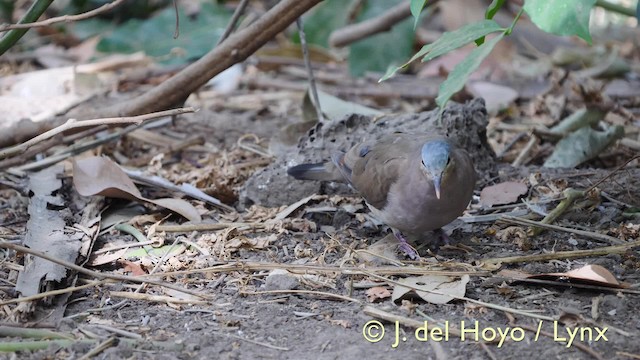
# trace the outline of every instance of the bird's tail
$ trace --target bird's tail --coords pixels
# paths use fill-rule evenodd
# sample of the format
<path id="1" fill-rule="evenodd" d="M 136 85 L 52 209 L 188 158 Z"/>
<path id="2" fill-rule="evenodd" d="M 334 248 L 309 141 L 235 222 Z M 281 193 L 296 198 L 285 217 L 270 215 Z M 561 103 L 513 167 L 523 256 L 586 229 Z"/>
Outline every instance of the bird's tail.
<path id="1" fill-rule="evenodd" d="M 309 163 L 305 164 L 302 164 L 288 168 L 287 173 L 296 179 L 301 180 L 335 181 L 343 181 L 342 176 L 336 175 L 334 171 L 332 171 L 334 167 L 332 163 L 320 163 L 314 164 Z"/>

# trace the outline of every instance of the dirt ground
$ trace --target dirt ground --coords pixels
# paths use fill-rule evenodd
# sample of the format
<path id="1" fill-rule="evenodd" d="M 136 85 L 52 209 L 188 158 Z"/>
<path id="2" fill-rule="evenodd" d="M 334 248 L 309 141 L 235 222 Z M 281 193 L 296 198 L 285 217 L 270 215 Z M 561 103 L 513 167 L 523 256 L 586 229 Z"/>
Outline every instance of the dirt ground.
<path id="1" fill-rule="evenodd" d="M 217 197 L 238 202 L 239 213 L 224 215 L 209 207 L 204 221 L 260 221 L 271 218 L 309 193 L 330 194 L 310 199 L 295 208 L 281 224 L 258 230 L 240 227 L 192 234 L 190 240 L 208 251 L 209 255 L 190 249 L 161 265 L 160 272 L 175 272 L 162 280 L 198 290 L 214 297 L 204 305 L 170 304 L 146 300 L 129 300 L 120 308 L 110 308 L 122 299 L 109 296 L 112 291 L 128 291 L 131 286 L 120 283 L 93 287 L 73 293 L 57 331 L 105 339 L 114 335 L 113 328 L 127 331 L 95 358 L 104 359 L 363 359 L 530 359 L 640 358 L 639 282 L 640 255 L 636 249 L 553 258 L 553 254 L 578 250 L 592 250 L 612 245 L 584 235 L 548 230 L 537 236 L 527 236 L 525 226 L 491 221 L 453 224 L 452 244 L 435 249 L 419 248 L 422 258 L 417 264 L 400 257 L 405 266 L 365 263 L 354 253 L 383 238 L 389 231 L 369 217 L 362 199 L 348 189 L 328 184 L 309 184 L 290 180 L 282 170 L 280 183 L 256 182 L 267 163 L 272 169 L 303 160 L 293 155 L 297 145 L 281 148 L 279 158 L 260 163 L 262 156 L 237 145 L 240 138 L 249 133 L 257 135 L 263 148 L 284 126 L 300 119 L 297 101 L 284 103 L 271 103 L 248 110 L 231 109 L 221 105 L 209 105 L 193 116 L 183 116 L 166 127 L 152 130 L 165 136 L 202 134 L 209 150 L 186 151 L 179 157 L 163 159 L 164 176 L 190 178 Z M 564 214 L 557 225 L 606 234 L 631 241 L 638 238 L 638 221 L 623 216 L 624 204 L 640 205 L 639 169 L 632 168 L 617 172 L 598 187 L 607 196 Z M 551 170 L 533 166 L 514 168 L 493 158 L 476 185 L 477 195 L 483 187 L 503 181 L 521 181 L 530 185 L 529 199 L 543 200 L 544 191 L 555 194 L 567 187 L 585 189 L 611 172 L 594 162 L 581 169 Z M 397 279 L 413 274 L 406 266 L 471 275 L 464 296 L 470 300 L 454 300 L 446 304 L 431 304 L 416 297 L 394 302 L 387 296 L 370 303 L 366 291 L 375 286 L 393 288 L 379 278 Z M 545 283 L 516 281 L 501 270 L 515 270 L 532 274 L 560 273 L 589 264 L 602 266 L 631 287 L 624 290 L 570 283 L 567 278 Z M 66 348 L 51 345 L 45 350 L 25 351 L 1 358 L 38 359 L 79 358 L 97 345 L 78 343 Z M 416 338 L 414 323 L 423 324 L 427 319 L 429 326 L 449 322 L 449 337 L 436 342 L 437 332 L 428 340 Z M 141 156 L 154 153 L 155 147 L 142 147 L 129 137 L 103 149 L 107 153 L 129 151 Z M 494 266 L 488 259 L 536 254 L 552 255 L 542 262 L 527 258 Z M 95 249 L 115 241 L 133 241 L 130 235 L 111 233 L 99 239 Z M 127 273 L 122 263 L 115 262 L 95 268 L 101 272 Z M 279 193 L 280 204 L 266 204 L 254 193 Z M 12 202 L 16 218 L 24 220 L 26 199 Z M 466 217 L 494 212 L 481 210 L 476 195 Z M 568 326 L 581 329 L 573 343 L 566 344 Z M 390 320 L 370 314 L 372 309 L 397 317 Z M 159 287 L 147 287 L 147 294 L 168 294 Z M 166 232 L 166 243 L 186 234 Z M 468 329 L 464 341 L 454 331 L 460 328 Z M 559 203 L 555 201 L 543 205 L 548 212 Z M 18 234 L 24 224 L 18 221 L 13 226 Z M 5 204 L 14 193 L 4 192 Z M 279 276 L 273 269 L 289 270 Z M 175 215 L 169 222 L 181 222 Z M 260 166 L 233 166 L 248 163 Z M 477 116 L 487 121 L 485 112 Z M 503 235 L 511 227 L 512 235 Z"/>

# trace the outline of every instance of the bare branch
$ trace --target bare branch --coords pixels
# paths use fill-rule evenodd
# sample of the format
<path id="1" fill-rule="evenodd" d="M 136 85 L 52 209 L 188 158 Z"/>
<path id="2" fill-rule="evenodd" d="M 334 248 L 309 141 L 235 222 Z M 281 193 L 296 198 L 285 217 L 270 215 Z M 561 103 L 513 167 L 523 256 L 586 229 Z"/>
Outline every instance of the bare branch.
<path id="1" fill-rule="evenodd" d="M 147 120 L 168 116 L 173 116 L 188 113 L 195 112 L 194 108 L 189 107 L 187 108 L 181 108 L 130 117 L 107 118 L 78 121 L 70 119 L 65 123 L 57 127 L 39 135 L 23 143 L 13 147 L 2 150 L 0 150 L 0 160 L 8 156 L 25 151 L 30 147 L 40 142 L 71 129 L 85 127 L 90 127 L 104 125 L 126 124 L 131 123 L 140 124 Z"/>
<path id="2" fill-rule="evenodd" d="M 112 2 L 104 5 L 98 8 L 81 14 L 73 15 L 66 15 L 52 18 L 42 21 L 29 23 L 15 24 L 6 24 L 0 25 L 0 32 L 16 29 L 25 29 L 49 26 L 57 23 L 66 22 L 71 22 L 90 18 L 102 13 L 106 12 L 122 4 L 125 0 L 115 0 Z"/>

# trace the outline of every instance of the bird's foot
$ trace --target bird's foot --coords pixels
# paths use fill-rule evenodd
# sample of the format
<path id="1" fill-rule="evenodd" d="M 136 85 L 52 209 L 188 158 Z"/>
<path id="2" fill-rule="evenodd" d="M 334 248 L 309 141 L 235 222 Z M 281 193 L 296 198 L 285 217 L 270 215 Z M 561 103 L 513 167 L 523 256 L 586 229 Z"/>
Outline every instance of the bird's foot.
<path id="1" fill-rule="evenodd" d="M 399 242 L 399 249 L 403 251 L 411 260 L 418 260 L 421 258 L 420 257 L 416 250 L 409 244 L 404 236 L 398 231 L 393 231 L 394 234 L 396 238 Z"/>

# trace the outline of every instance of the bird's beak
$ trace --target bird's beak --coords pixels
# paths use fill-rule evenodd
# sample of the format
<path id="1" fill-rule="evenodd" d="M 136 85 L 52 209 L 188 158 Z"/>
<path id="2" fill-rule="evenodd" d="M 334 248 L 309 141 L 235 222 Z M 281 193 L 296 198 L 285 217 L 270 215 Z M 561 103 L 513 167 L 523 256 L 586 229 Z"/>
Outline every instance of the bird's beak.
<path id="1" fill-rule="evenodd" d="M 433 181 L 434 185 L 435 192 L 437 199 L 440 199 L 440 193 L 441 177 L 439 176 L 437 177 L 435 177 Z"/>

